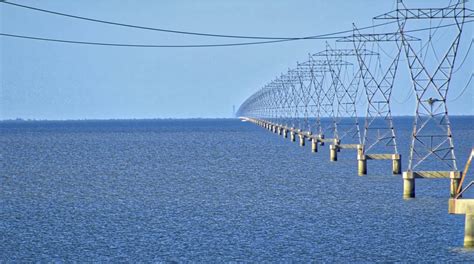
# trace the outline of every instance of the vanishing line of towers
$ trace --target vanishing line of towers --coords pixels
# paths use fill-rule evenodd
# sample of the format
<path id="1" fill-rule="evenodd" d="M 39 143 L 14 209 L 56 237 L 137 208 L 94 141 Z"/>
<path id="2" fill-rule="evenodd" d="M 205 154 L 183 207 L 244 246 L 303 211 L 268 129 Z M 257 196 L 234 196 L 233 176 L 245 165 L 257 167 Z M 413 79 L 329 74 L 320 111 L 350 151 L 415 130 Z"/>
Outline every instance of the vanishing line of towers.
<path id="1" fill-rule="evenodd" d="M 451 178 L 451 196 L 461 188 L 461 173 L 457 167 L 450 121 L 448 115 L 447 96 L 466 18 L 474 18 L 474 11 L 465 7 L 465 0 L 459 0 L 449 6 L 440 8 L 407 8 L 403 2 L 398 0 L 396 10 L 378 16 L 373 19 L 395 20 L 399 26 L 396 32 L 363 34 L 354 25 L 352 35 L 341 38 L 336 41 L 352 44 L 352 48 L 342 49 L 331 47 L 327 42 L 325 50 L 311 55 L 306 62 L 297 63 L 297 67 L 278 77 L 247 99 L 238 110 L 237 115 L 271 129 L 285 136 L 289 132 L 293 138 L 297 134 L 303 141 L 307 138 L 313 142 L 313 151 L 317 151 L 317 144 L 322 145 L 326 142 L 330 142 L 331 160 L 337 160 L 337 152 L 343 149 L 357 149 L 359 174 L 366 174 L 366 161 L 372 159 L 393 160 L 393 173 L 401 174 L 401 157 L 398 149 L 391 108 L 391 96 L 402 55 L 408 66 L 413 90 L 416 97 L 416 110 L 411 139 L 407 171 L 403 173 L 405 198 L 415 197 L 415 178 Z M 360 86 L 364 88 L 367 105 L 363 130 L 361 133 L 356 109 L 360 102 L 358 97 Z M 430 29 L 426 31 L 416 30 L 406 30 L 407 25 L 414 22 L 429 23 Z M 442 41 L 433 37 L 443 30 Z M 393 48 L 391 52 L 384 50 L 389 47 Z M 330 122 L 325 122 L 323 118 L 329 118 Z M 441 25 L 446 21 L 452 24 Z M 435 50 L 441 47 L 442 52 Z"/>

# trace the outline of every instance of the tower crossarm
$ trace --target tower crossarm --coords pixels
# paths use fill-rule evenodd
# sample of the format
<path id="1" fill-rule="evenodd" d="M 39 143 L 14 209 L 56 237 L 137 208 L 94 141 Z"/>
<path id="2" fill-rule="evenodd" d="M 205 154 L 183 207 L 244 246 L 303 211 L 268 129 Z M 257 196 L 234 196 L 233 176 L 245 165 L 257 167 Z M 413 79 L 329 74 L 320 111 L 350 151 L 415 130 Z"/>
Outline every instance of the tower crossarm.
<path id="1" fill-rule="evenodd" d="M 349 66 L 353 65 L 352 63 L 342 60 L 316 60 L 312 59 L 305 62 L 299 63 L 297 65 L 297 69 L 301 71 L 314 72 L 312 73 L 323 72 L 330 72 L 331 68 L 330 67 L 331 65 L 342 66 Z"/>
<path id="2" fill-rule="evenodd" d="M 370 55 L 379 55 L 379 54 L 370 50 L 364 49 L 357 51 L 354 49 L 327 49 L 320 52 L 314 54 L 311 56 L 319 56 L 332 57 L 351 56 L 357 56 L 358 53 L 365 56 Z"/>
<path id="3" fill-rule="evenodd" d="M 387 20 L 410 19 L 435 19 L 454 18 L 458 18 L 462 16 L 466 18 L 474 18 L 474 11 L 471 9 L 465 8 L 460 5 L 453 5 L 453 6 L 442 8 L 403 8 L 394 10 L 380 15 L 373 18 L 374 19 L 383 20 L 381 19 Z"/>
<path id="4" fill-rule="evenodd" d="M 337 42 L 383 42 L 398 41 L 402 41 L 403 36 L 404 37 L 406 42 L 407 41 L 420 41 L 420 39 L 406 34 L 403 35 L 398 32 L 394 32 L 390 33 L 370 34 L 354 34 L 350 36 L 347 36 L 337 40 Z M 360 54 L 363 55 L 365 54 Z"/>
<path id="5" fill-rule="evenodd" d="M 300 63 L 298 63 L 298 66 L 322 66 L 337 65 L 344 66 L 349 65 L 353 65 L 350 62 L 342 60 L 322 60 L 311 58 L 310 59 L 310 60 Z"/>

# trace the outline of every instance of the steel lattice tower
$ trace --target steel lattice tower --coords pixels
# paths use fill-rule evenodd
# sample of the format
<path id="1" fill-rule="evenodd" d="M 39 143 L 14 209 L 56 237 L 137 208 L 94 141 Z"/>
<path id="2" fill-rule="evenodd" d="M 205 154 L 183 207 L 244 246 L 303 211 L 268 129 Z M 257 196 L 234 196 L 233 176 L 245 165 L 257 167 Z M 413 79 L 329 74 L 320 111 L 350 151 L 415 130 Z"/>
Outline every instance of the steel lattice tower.
<path id="1" fill-rule="evenodd" d="M 336 64 L 331 64 L 330 68 L 332 84 L 329 94 L 334 96 L 335 100 L 331 105 L 333 114 L 334 140 L 335 144 L 343 148 L 357 148 L 354 143 L 358 145 L 361 144 L 361 138 L 358 117 L 356 107 L 359 84 L 361 77 L 361 72 L 357 66 L 356 71 L 349 71 L 348 67 L 341 67 L 344 65 Z M 333 49 L 327 43 L 326 48 L 327 49 L 312 55 L 325 57 L 329 60 L 338 61 L 342 61 L 343 59 L 356 58 L 357 54 L 356 49 Z M 377 55 L 377 53 L 367 50 L 361 50 L 358 52 L 366 56 L 371 55 Z M 344 140 L 354 144 L 338 144 L 343 138 Z M 341 73 L 344 69 L 347 76 L 348 74 L 348 78 L 342 78 Z"/>
<path id="2" fill-rule="evenodd" d="M 457 187 L 460 174 L 457 167 L 450 121 L 448 115 L 447 98 L 455 60 L 466 17 L 474 17 L 472 10 L 466 9 L 464 0 L 458 0 L 455 4 L 440 8 L 407 8 L 402 1 L 398 0 L 396 10 L 378 16 L 373 19 L 388 19 L 397 21 L 402 39 L 402 43 L 409 69 L 413 87 L 416 97 L 416 109 L 410 148 L 410 153 L 407 173 L 404 174 L 405 184 L 404 196 L 407 198 L 414 197 L 414 178 L 451 178 L 451 196 Z M 416 31 L 416 37 L 420 38 L 424 44 L 418 52 L 409 40 L 405 31 L 408 25 L 430 23 L 431 30 L 426 35 Z M 443 41 L 434 41 L 434 38 L 441 28 L 441 24 L 446 21 L 455 24 L 455 30 L 451 30 L 443 36 Z M 439 26 L 432 27 L 433 23 Z"/>
<path id="3" fill-rule="evenodd" d="M 354 30 L 353 35 L 339 40 L 339 42 L 352 42 L 357 55 L 358 62 L 366 94 L 367 104 L 363 137 L 362 144 L 359 148 L 358 158 L 359 164 L 359 174 L 364 176 L 367 172 L 366 163 L 366 159 L 387 159 L 393 161 L 393 174 L 401 174 L 401 157 L 398 153 L 397 144 L 390 103 L 391 96 L 399 61 L 400 55 L 402 50 L 401 35 L 399 32 L 392 33 L 372 34 L 361 34 L 354 25 Z M 387 57 L 383 59 L 389 63 L 382 63 L 381 55 L 377 54 L 374 59 L 374 54 L 362 53 L 361 50 L 366 50 L 368 43 L 377 44 L 378 49 L 382 49 Z M 381 42 L 388 44 L 392 43 L 396 44 L 394 55 L 388 54 L 380 46 Z M 411 40 L 416 40 L 418 39 L 406 36 Z"/>

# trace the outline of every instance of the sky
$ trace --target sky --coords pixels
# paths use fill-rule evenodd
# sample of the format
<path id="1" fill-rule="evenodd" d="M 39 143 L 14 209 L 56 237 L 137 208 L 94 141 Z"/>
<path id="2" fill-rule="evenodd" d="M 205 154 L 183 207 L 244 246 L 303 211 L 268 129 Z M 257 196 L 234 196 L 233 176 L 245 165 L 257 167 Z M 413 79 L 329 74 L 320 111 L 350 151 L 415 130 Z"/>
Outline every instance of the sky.
<path id="1" fill-rule="evenodd" d="M 77 119 L 184 118 L 231 118 L 233 106 L 237 108 L 246 98 L 279 75 L 307 58 L 308 54 L 323 50 L 326 44 L 324 40 L 305 40 L 261 45 L 209 48 L 135 48 L 92 46 L 55 43 L 0 37 L 0 119 L 49 119 L 54 120 Z M 368 0 L 358 1 L 336 0 L 259 0 L 211 0 L 197 1 L 191 0 L 131 1 L 93 0 L 71 1 L 47 0 L 12 0 L 12 2 L 75 15 L 143 26 L 221 34 L 290 37 L 309 36 L 351 29 L 353 23 L 360 27 L 373 25 L 372 17 L 393 10 L 396 0 Z M 0 31 L 4 33 L 84 41 L 142 44 L 201 44 L 241 42 L 237 39 L 221 39 L 179 35 L 119 27 L 78 20 L 0 4 Z M 401 61 L 399 66 L 400 78 L 393 90 L 392 111 L 394 115 L 413 115 L 416 101 L 414 95 L 407 100 L 411 90 L 406 61 Z M 448 102 L 449 114 L 454 115 L 474 115 L 472 83 L 459 100 Z M 463 67 L 453 76 L 450 93 L 453 98 L 460 94 L 473 72 L 472 51 Z M 459 61 L 463 58 L 473 37 L 472 23 L 466 24 L 459 50 Z M 427 5 L 425 0 L 404 0 L 407 5 Z M 429 3 L 445 5 L 448 1 L 434 0 Z"/>

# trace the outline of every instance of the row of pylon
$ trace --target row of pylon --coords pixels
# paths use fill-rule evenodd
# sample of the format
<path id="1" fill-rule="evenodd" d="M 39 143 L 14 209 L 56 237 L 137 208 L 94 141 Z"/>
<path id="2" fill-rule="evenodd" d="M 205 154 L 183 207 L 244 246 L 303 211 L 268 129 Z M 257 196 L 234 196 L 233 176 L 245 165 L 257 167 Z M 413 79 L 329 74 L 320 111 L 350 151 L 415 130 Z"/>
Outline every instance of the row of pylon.
<path id="1" fill-rule="evenodd" d="M 289 132 L 291 141 L 295 142 L 298 136 L 300 146 L 305 146 L 305 138 L 311 142 L 311 148 L 312 152 L 318 152 L 318 145 L 324 146 L 325 142 L 330 143 L 330 161 L 337 161 L 337 153 L 342 148 L 356 148 L 358 152 L 358 171 L 361 176 L 367 174 L 367 158 L 362 158 L 363 149 L 363 145 L 359 144 L 350 144 L 356 147 L 341 144 L 339 140 L 335 139 L 327 139 L 322 135 L 314 135 L 309 131 L 304 131 L 290 127 L 279 125 L 268 121 L 251 118 L 240 118 L 246 121 L 256 124 L 272 132 L 287 138 Z M 463 179 L 460 172 L 453 171 L 448 175 L 451 181 L 450 186 L 450 196 L 448 210 L 449 214 L 461 214 L 465 215 L 464 237 L 464 246 L 470 248 L 474 247 L 474 199 L 460 199 L 463 193 L 470 187 L 474 185 L 474 181 L 469 184 L 464 190 L 460 190 Z M 404 187 L 403 198 L 414 198 L 414 188 L 415 178 L 445 178 L 445 175 L 434 175 L 436 172 L 422 172 L 410 173 L 404 172 L 403 178 L 404 182 Z M 393 174 L 401 174 L 401 154 L 391 154 L 392 164 L 392 170 Z M 474 155 L 474 148 L 466 166 L 465 173 L 470 164 L 471 160 Z"/>
<path id="2" fill-rule="evenodd" d="M 299 146 L 305 146 L 307 138 L 311 143 L 311 148 L 312 152 L 318 152 L 318 146 L 324 146 L 325 142 L 329 144 L 330 161 L 337 161 L 337 154 L 342 149 L 353 149 L 357 150 L 358 171 L 358 175 L 362 176 L 367 174 L 367 160 L 392 160 L 392 173 L 395 175 L 401 175 L 401 154 L 364 154 L 364 146 L 361 144 L 341 144 L 341 140 L 334 138 L 325 138 L 324 135 L 315 135 L 308 131 L 303 131 L 299 129 L 273 123 L 269 121 L 246 117 L 240 119 L 259 125 L 272 132 L 282 136 L 287 139 L 289 134 L 290 141 L 295 142 L 298 136 Z M 462 172 L 458 171 L 451 171 L 447 173 L 436 171 L 420 171 L 418 172 L 404 172 L 402 177 L 404 182 L 403 186 L 403 198 L 407 199 L 415 197 L 415 178 L 450 178 L 450 197 L 456 197 L 460 183 Z"/>

